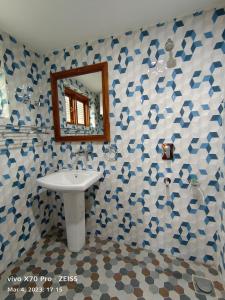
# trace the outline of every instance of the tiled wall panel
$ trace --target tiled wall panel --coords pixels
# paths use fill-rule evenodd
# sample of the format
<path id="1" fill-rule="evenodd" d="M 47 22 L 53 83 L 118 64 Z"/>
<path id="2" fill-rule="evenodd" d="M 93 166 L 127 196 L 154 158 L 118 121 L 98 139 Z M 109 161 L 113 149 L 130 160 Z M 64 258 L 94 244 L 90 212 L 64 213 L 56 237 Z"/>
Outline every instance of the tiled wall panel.
<path id="1" fill-rule="evenodd" d="M 118 149 L 116 162 L 105 160 L 103 144 L 93 143 L 93 153 L 90 164 L 104 170 L 105 178 L 92 197 L 87 224 L 91 224 L 90 231 L 104 238 L 108 237 L 116 240 L 207 263 L 214 263 L 216 258 L 217 244 L 217 226 L 216 222 L 220 172 L 222 158 L 221 139 L 222 114 L 224 97 L 224 8 L 204 13 L 200 12 L 188 17 L 152 27 L 80 45 L 53 52 L 45 64 L 52 72 L 107 60 L 109 67 L 110 107 L 110 118 L 112 142 Z M 165 70 L 164 65 L 167 58 L 164 48 L 165 42 L 169 36 L 175 43 L 176 68 Z M 161 160 L 161 146 L 163 142 L 172 142 L 176 145 L 175 159 L 171 164 Z M 198 191 L 193 193 L 189 185 L 189 180 L 194 174 L 198 177 L 204 197 Z M 166 197 L 163 181 L 165 176 L 171 177 L 170 198 Z M 71 150 L 67 147 L 68 157 Z M 154 66 L 157 60 L 159 66 Z"/>
<path id="2" fill-rule="evenodd" d="M 223 160 L 221 160 L 221 167 L 220 188 L 220 195 L 217 200 L 218 210 L 218 219 L 217 217 L 218 225 L 218 266 L 219 270 L 222 275 L 224 280 L 225 280 L 225 109 L 225 105 L 224 103 L 222 118 L 223 125 L 221 128 L 221 140 L 223 152 Z"/>
<path id="3" fill-rule="evenodd" d="M 48 120 L 52 119 L 51 112 L 49 109 L 49 99 L 45 90 L 43 84 L 47 79 L 42 57 L 29 50 L 24 46 L 19 44 L 16 39 L 6 34 L 2 33 L 0 36 L 0 44 L 3 54 L 3 61 L 6 77 L 8 96 L 10 107 L 10 119 L 0 119 L 0 219 L 1 228 L 0 235 L 0 272 L 6 269 L 7 265 L 15 260 L 31 247 L 32 243 L 36 241 L 51 228 L 55 221 L 54 214 L 54 201 L 55 195 L 37 188 L 36 180 L 37 176 L 42 176 L 52 169 L 52 160 L 54 156 L 53 145 L 53 139 L 48 135 L 42 135 L 39 138 L 36 134 L 20 135 L 24 138 L 19 138 L 20 134 L 9 134 L 1 136 L 5 128 L 6 124 L 16 127 L 21 126 L 21 132 L 26 128 L 22 126 L 41 126 L 42 121 L 49 127 Z M 21 90 L 22 86 L 31 87 L 33 91 L 31 102 L 26 104 L 22 103 Z M 37 108 L 33 105 L 34 101 L 40 101 L 41 106 Z"/>

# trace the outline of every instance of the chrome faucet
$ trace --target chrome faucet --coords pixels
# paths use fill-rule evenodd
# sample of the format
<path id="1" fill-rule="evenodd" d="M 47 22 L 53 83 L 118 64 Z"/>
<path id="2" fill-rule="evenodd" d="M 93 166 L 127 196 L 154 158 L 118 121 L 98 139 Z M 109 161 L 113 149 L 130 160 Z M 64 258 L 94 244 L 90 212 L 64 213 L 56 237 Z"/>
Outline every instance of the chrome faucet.
<path id="1" fill-rule="evenodd" d="M 74 154 L 81 156 L 83 156 L 84 160 L 83 158 L 83 166 L 84 164 L 83 169 L 85 169 L 86 171 L 87 167 L 87 163 L 89 159 L 88 160 L 88 155 L 89 153 L 87 149 L 83 149 L 78 151 Z"/>

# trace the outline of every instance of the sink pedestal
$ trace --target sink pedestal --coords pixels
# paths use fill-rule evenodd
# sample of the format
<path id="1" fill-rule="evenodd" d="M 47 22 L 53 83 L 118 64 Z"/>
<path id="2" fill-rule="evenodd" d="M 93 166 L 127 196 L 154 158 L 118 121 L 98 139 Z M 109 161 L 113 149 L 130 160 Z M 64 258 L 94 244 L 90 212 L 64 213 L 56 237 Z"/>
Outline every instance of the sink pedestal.
<path id="1" fill-rule="evenodd" d="M 67 240 L 69 250 L 73 252 L 79 252 L 83 247 L 85 243 L 85 199 L 84 192 L 82 191 L 73 191 L 71 192 L 63 192 L 64 206 L 66 226 Z"/>
<path id="2" fill-rule="evenodd" d="M 61 170 L 37 179 L 38 185 L 51 190 L 61 192 L 63 197 L 65 215 L 67 238 L 67 242 L 69 250 L 73 252 L 78 252 L 82 249 L 85 244 L 85 237 L 86 233 L 85 226 L 85 191 L 102 177 L 104 173 L 100 172 L 91 170 Z"/>

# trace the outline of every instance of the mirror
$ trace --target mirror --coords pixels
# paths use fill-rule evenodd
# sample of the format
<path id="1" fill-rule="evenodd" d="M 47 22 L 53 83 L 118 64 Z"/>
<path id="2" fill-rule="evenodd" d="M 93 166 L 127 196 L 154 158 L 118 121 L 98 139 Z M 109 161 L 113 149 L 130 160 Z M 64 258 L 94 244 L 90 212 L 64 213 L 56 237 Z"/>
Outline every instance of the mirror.
<path id="1" fill-rule="evenodd" d="M 110 137 L 109 120 L 109 108 L 108 85 L 108 66 L 107 62 L 103 62 L 74 69 L 52 73 L 51 75 L 52 99 L 55 137 L 56 141 L 109 141 Z"/>

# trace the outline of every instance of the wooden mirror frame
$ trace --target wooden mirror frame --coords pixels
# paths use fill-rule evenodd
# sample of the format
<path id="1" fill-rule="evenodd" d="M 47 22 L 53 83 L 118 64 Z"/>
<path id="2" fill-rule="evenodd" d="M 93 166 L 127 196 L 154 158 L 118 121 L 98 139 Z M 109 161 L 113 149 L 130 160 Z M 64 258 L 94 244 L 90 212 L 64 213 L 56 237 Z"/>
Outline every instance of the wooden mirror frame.
<path id="1" fill-rule="evenodd" d="M 68 70 L 56 72 L 54 73 L 50 73 L 51 83 L 52 104 L 53 110 L 53 117 L 54 125 L 55 141 L 58 142 L 86 141 L 110 141 L 110 134 L 109 111 L 109 103 L 108 80 L 108 64 L 106 61 L 101 63 L 95 64 Z M 58 97 L 58 91 L 57 80 L 92 73 L 99 72 L 99 70 L 102 74 L 102 88 L 103 110 L 103 135 L 69 135 L 63 136 L 61 135 L 60 124 L 59 104 Z"/>

